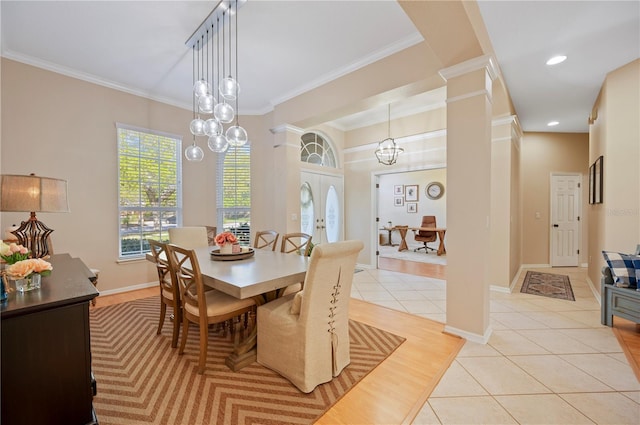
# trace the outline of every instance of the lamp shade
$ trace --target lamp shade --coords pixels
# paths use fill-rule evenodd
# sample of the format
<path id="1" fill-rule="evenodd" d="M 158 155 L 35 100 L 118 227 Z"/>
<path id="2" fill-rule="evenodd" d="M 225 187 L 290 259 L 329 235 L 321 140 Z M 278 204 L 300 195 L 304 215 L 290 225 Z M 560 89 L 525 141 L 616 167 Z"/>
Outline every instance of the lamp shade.
<path id="1" fill-rule="evenodd" d="M 66 180 L 57 179 L 32 175 L 1 175 L 0 210 L 6 212 L 69 212 L 67 194 L 67 184 Z"/>

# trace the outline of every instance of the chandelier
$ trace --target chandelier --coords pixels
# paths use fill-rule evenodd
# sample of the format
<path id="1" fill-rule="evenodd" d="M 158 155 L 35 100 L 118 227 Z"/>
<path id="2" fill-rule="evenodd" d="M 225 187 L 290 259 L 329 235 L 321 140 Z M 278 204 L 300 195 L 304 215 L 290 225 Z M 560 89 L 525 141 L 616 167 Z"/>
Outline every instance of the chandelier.
<path id="1" fill-rule="evenodd" d="M 189 125 L 193 138 L 192 144 L 185 149 L 185 156 L 188 161 L 201 161 L 204 157 L 204 150 L 197 145 L 197 137 L 206 138 L 209 149 L 217 153 L 223 153 L 231 146 L 244 146 L 248 141 L 247 131 L 240 126 L 237 112 L 240 87 L 238 83 L 238 10 L 247 0 L 224 0 L 219 2 L 210 14 L 192 35 L 186 43 L 192 50 L 193 76 L 193 91 L 192 96 L 193 118 Z M 225 124 L 231 124 L 225 129 Z"/>
<path id="2" fill-rule="evenodd" d="M 403 148 L 399 147 L 393 138 L 391 138 L 390 131 L 390 103 L 388 106 L 388 138 L 378 143 L 378 148 L 374 151 L 379 163 L 386 165 L 391 165 L 395 164 L 400 153 L 404 152 Z"/>

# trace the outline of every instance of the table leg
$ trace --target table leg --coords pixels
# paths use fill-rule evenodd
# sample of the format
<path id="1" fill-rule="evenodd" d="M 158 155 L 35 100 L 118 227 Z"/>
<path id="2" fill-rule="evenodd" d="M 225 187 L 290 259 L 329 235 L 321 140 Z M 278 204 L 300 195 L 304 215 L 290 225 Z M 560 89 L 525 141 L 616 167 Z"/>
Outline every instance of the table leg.
<path id="1" fill-rule="evenodd" d="M 438 231 L 439 242 L 439 246 L 437 251 L 437 255 L 440 256 L 444 254 L 446 254 L 446 250 L 444 242 L 444 239 L 445 231 Z"/>
<path id="2" fill-rule="evenodd" d="M 401 238 L 401 242 L 399 246 L 398 251 L 408 250 L 408 246 L 406 242 L 406 236 L 408 229 L 406 228 L 399 228 L 398 230 L 400 234 Z"/>

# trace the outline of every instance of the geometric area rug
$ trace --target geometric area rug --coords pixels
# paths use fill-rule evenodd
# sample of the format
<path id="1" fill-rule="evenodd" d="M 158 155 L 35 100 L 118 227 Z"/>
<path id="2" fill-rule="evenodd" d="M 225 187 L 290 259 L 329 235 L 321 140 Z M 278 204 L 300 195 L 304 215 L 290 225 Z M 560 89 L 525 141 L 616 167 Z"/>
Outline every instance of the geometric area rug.
<path id="1" fill-rule="evenodd" d="M 560 299 L 575 301 L 569 277 L 565 275 L 556 274 L 533 271 L 527 271 L 522 287 L 520 292 Z"/>
<path id="2" fill-rule="evenodd" d="M 198 425 L 216 424 L 312 424 L 355 385 L 402 344 L 404 338 L 353 320 L 349 321 L 351 363 L 333 380 L 319 386 L 309 394 L 302 393 L 287 380 L 269 369 L 255 362 L 237 372 L 229 370 L 223 361 L 233 350 L 232 336 L 210 328 L 206 368 L 203 375 L 197 374 L 198 354 L 198 334 L 196 326 L 191 325 L 184 354 L 178 356 L 178 348 L 170 348 L 172 323 L 167 317 L 161 335 L 156 335 L 160 306 L 159 296 L 155 296 L 119 304 L 90 309 L 90 325 L 92 368 L 97 384 L 97 394 L 92 401 L 100 425 L 119 424 L 135 425 L 144 424 Z"/>

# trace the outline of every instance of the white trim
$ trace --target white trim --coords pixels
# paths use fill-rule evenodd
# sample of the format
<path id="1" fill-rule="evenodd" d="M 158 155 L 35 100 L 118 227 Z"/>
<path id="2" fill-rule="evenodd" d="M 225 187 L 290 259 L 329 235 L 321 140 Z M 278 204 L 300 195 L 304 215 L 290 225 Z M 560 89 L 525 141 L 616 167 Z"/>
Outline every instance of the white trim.
<path id="1" fill-rule="evenodd" d="M 150 282 L 146 283 L 143 283 L 115 289 L 102 291 L 98 291 L 100 296 L 104 296 L 122 293 L 143 289 L 155 286 L 157 286 L 159 282 Z"/>
<path id="2" fill-rule="evenodd" d="M 596 287 L 587 274 L 587 276 L 586 280 L 588 285 L 592 292 L 592 293 L 600 305 L 601 307 L 602 303 L 601 292 L 599 287 Z"/>
<path id="3" fill-rule="evenodd" d="M 481 344 L 487 344 L 490 337 L 492 333 L 492 327 L 490 326 L 486 329 L 484 334 L 482 335 L 477 334 L 468 332 L 445 324 L 444 332 L 459 336 L 469 341 Z"/>
<path id="4" fill-rule="evenodd" d="M 523 271 L 524 270 L 522 264 L 516 273 L 510 285 L 510 292 L 513 292 L 519 280 L 520 276 Z"/>
<path id="5" fill-rule="evenodd" d="M 510 288 L 504 287 L 505 286 L 494 285 L 490 285 L 489 289 L 492 291 L 502 293 L 510 294 L 511 292 Z"/>
<path id="6" fill-rule="evenodd" d="M 282 124 L 275 127 L 269 129 L 269 131 L 273 134 L 283 133 L 287 132 L 291 132 L 296 133 L 300 135 L 304 134 L 304 130 L 301 128 L 288 124 Z"/>
<path id="7" fill-rule="evenodd" d="M 430 139 L 442 137 L 446 137 L 447 133 L 447 129 L 443 129 L 439 130 L 431 131 L 397 138 L 393 139 L 398 143 L 408 144 Z M 376 148 L 379 142 L 377 141 L 354 147 L 343 149 L 343 154 L 347 154 L 364 151 L 369 151 Z"/>
<path id="8" fill-rule="evenodd" d="M 446 102 L 448 104 L 456 102 L 478 96 L 484 96 L 488 98 L 489 99 L 491 99 L 491 94 L 488 90 L 484 89 L 483 89 L 467 93 L 447 99 Z"/>
<path id="9" fill-rule="evenodd" d="M 270 102 L 274 107 L 291 99 L 337 79 L 391 55 L 424 41 L 424 39 L 420 33 L 416 32 L 415 33 L 371 54 L 336 71 L 328 73 L 293 90 L 277 98 L 272 99 Z"/>
<path id="10" fill-rule="evenodd" d="M 492 81 L 496 79 L 498 75 L 498 70 L 495 59 L 490 55 L 485 55 L 470 59 L 449 67 L 440 70 L 439 75 L 446 81 L 452 78 L 467 74 L 476 70 L 485 69 Z"/>

